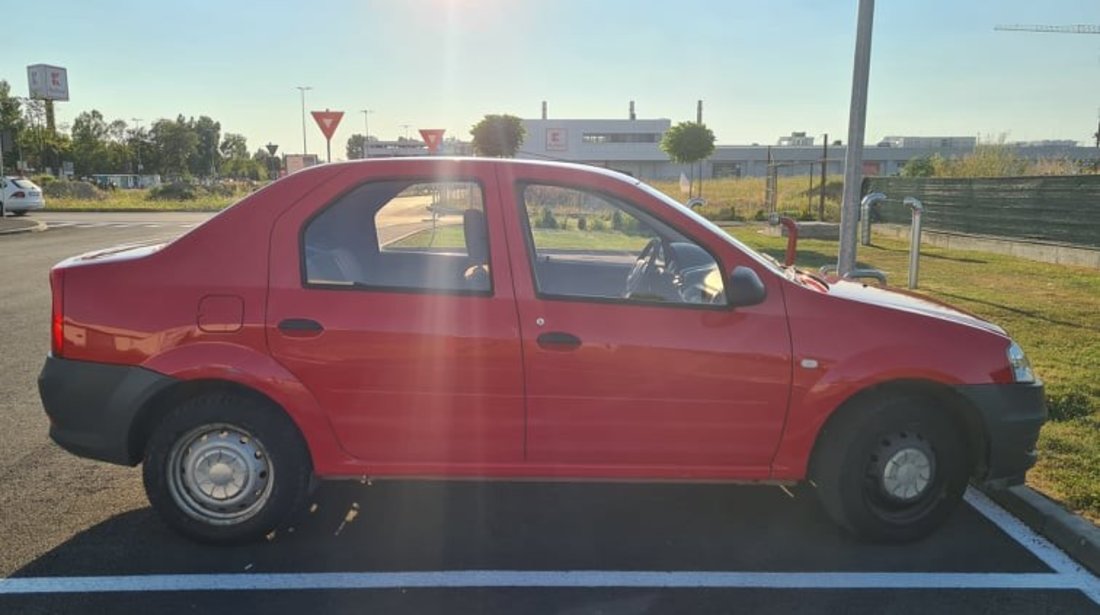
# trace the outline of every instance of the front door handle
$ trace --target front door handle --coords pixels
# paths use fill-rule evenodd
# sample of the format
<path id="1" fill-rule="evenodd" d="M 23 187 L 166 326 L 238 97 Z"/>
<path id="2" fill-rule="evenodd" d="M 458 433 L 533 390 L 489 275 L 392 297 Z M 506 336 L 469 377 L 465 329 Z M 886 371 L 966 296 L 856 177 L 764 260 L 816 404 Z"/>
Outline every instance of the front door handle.
<path id="1" fill-rule="evenodd" d="M 305 337 L 318 335 L 325 329 L 320 323 L 312 319 L 298 318 L 290 318 L 282 320 L 278 324 L 278 329 L 284 334 L 290 336 Z"/>
<path id="2" fill-rule="evenodd" d="M 541 348 L 549 350 L 572 350 L 580 347 L 582 342 L 577 336 L 564 332 L 548 332 L 540 334 L 537 338 L 537 343 Z"/>

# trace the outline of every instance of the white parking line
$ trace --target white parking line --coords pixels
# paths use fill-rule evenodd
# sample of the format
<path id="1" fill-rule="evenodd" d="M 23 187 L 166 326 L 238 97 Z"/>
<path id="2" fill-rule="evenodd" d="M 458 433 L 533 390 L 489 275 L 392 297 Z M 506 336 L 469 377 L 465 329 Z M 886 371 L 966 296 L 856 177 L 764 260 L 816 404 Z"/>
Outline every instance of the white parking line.
<path id="1" fill-rule="evenodd" d="M 306 590 L 329 589 L 342 590 L 412 588 L 755 588 L 849 590 L 876 589 L 1051 590 L 1078 590 L 1100 605 L 1100 581 L 1061 551 L 976 490 L 968 489 L 965 501 L 1048 566 L 1054 572 L 1034 573 L 976 573 L 806 572 L 636 571 L 614 571 L 592 570 L 570 571 L 461 570 L 417 572 L 252 573 L 0 578 L 0 595 L 129 592 Z"/>
<path id="2" fill-rule="evenodd" d="M 12 578 L 0 580 L 0 594 L 133 592 L 138 591 L 225 591 L 420 588 L 761 588 L 845 590 L 850 589 L 1002 589 L 1063 590 L 1078 589 L 1072 578 L 1056 573 L 846 573 L 715 572 L 695 571 L 660 572 L 654 571 L 548 571 L 457 570 L 421 572 L 337 573 L 206 574 Z"/>
<path id="3" fill-rule="evenodd" d="M 1034 555 L 1059 575 L 1073 580 L 1075 586 L 1094 602 L 1100 605 L 1100 580 L 1043 537 L 1039 535 L 976 489 L 968 488 L 964 500 L 1014 540 Z"/>

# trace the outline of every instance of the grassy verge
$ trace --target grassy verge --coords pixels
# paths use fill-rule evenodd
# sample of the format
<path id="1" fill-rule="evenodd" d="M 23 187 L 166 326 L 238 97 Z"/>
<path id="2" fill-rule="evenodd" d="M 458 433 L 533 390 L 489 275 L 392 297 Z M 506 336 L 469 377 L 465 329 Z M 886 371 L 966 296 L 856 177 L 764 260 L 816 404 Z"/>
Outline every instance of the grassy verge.
<path id="1" fill-rule="evenodd" d="M 716 220 L 749 220 L 762 216 L 765 208 L 765 178 L 760 177 L 714 179 L 703 181 L 702 196 L 708 203 L 699 210 L 703 215 Z M 777 177 L 777 209 L 789 216 L 817 219 L 820 189 L 819 177 L 814 177 L 814 187 L 811 192 L 809 176 Z M 834 222 L 839 219 L 839 206 L 842 190 L 842 177 L 829 175 L 826 182 L 825 218 Z M 678 182 L 674 181 L 647 182 L 682 203 L 687 197 L 680 190 Z"/>
<path id="2" fill-rule="evenodd" d="M 989 319 L 1004 327 L 1025 349 L 1037 373 L 1046 382 L 1053 420 L 1044 427 L 1039 442 L 1040 462 L 1028 475 L 1029 484 L 1055 498 L 1094 522 L 1100 521 L 1100 382 L 1097 378 L 1100 373 L 1100 271 L 1035 262 L 1007 256 L 927 247 L 922 248 L 920 292 Z M 884 271 L 893 285 L 906 283 L 908 242 L 876 238 L 873 246 L 859 246 L 859 261 Z M 837 242 L 807 240 L 799 242 L 798 265 L 815 268 L 825 263 L 836 263 Z M 762 236 L 758 227 L 747 226 L 730 230 L 736 237 L 752 247 L 782 259 L 787 239 Z"/>
<path id="3" fill-rule="evenodd" d="M 105 193 L 102 199 L 55 198 L 47 197 L 45 211 L 102 211 L 115 210 L 138 211 L 218 211 L 237 201 L 245 195 L 225 196 L 210 195 L 188 200 L 157 200 L 149 198 L 149 190 L 118 190 Z"/>

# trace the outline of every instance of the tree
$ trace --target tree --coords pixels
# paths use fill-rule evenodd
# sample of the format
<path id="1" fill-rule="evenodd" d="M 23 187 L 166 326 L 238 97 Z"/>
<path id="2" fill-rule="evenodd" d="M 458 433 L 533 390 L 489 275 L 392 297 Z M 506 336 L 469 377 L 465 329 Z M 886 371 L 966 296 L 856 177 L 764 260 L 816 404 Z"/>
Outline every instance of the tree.
<path id="1" fill-rule="evenodd" d="M 659 147 L 674 161 L 680 164 L 692 164 L 708 157 L 715 151 L 715 135 L 705 124 L 694 122 L 680 122 L 665 132 Z"/>
<path id="2" fill-rule="evenodd" d="M 900 172 L 900 176 L 905 177 L 930 177 L 934 175 L 936 166 L 935 156 L 921 156 L 912 159 L 905 163 Z"/>
<path id="3" fill-rule="evenodd" d="M 193 174 L 204 177 L 216 174 L 221 162 L 218 150 L 220 142 L 220 123 L 213 120 L 207 116 L 200 116 L 197 121 L 193 120 L 189 122 L 190 129 L 194 132 L 197 140 L 195 154 L 190 160 L 189 168 Z"/>
<path id="4" fill-rule="evenodd" d="M 183 116 L 179 115 L 175 121 L 166 119 L 158 120 L 153 126 L 150 132 L 153 146 L 153 154 L 156 166 L 161 172 L 171 175 L 187 175 L 190 168 L 190 161 L 197 156 L 198 144 L 198 137 L 191 125 Z"/>
<path id="5" fill-rule="evenodd" d="M 6 80 L 0 80 L 0 133 L 6 133 L 12 144 L 18 143 L 19 138 L 24 126 L 20 102 L 10 94 L 10 86 Z M 15 168 L 18 156 L 14 147 L 11 152 L 3 153 L 3 166 L 5 170 L 10 170 Z"/>
<path id="6" fill-rule="evenodd" d="M 364 157 L 364 145 L 366 140 L 363 134 L 354 134 L 347 140 L 346 149 L 346 157 L 350 160 L 360 159 Z"/>
<path id="7" fill-rule="evenodd" d="M 470 129 L 470 133 L 473 137 L 473 148 L 478 155 L 490 157 L 514 157 L 526 135 L 521 119 L 515 116 L 504 114 L 490 115 L 486 116 Z"/>
<path id="8" fill-rule="evenodd" d="M 226 133 L 223 138 L 219 149 L 222 157 L 228 159 L 245 159 L 249 158 L 248 146 L 246 138 L 242 135 L 234 133 Z"/>
<path id="9" fill-rule="evenodd" d="M 108 124 L 100 112 L 94 109 L 79 114 L 74 120 L 71 128 L 72 144 L 72 155 L 75 173 L 79 176 L 111 171 L 115 170 L 106 168 L 107 150 Z"/>

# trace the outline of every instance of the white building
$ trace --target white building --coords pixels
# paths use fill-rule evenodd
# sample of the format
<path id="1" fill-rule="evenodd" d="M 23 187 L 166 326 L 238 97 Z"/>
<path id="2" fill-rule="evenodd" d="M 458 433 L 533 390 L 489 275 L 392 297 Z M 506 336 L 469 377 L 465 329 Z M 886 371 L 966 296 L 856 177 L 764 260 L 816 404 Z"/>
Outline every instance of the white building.
<path id="1" fill-rule="evenodd" d="M 788 136 L 780 137 L 778 141 L 778 146 L 783 147 L 789 147 L 793 146 L 798 147 L 813 147 L 815 137 L 811 136 L 807 136 L 807 132 L 793 132 Z"/>

